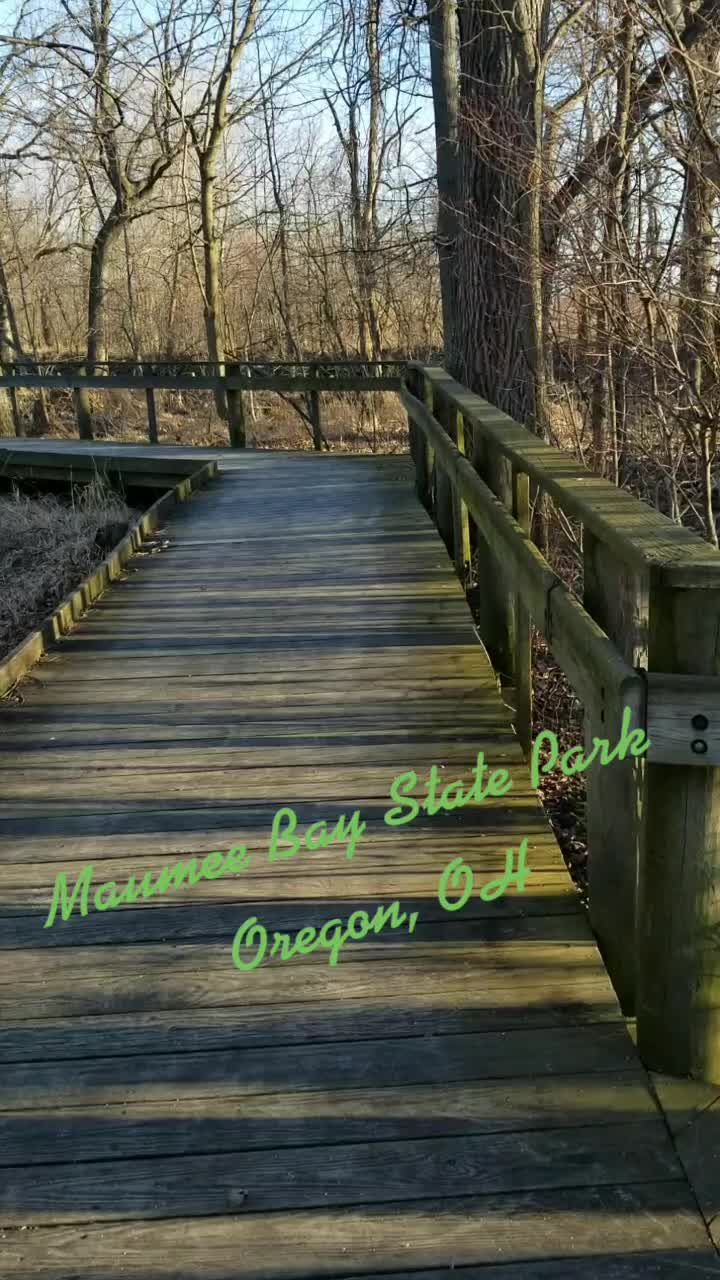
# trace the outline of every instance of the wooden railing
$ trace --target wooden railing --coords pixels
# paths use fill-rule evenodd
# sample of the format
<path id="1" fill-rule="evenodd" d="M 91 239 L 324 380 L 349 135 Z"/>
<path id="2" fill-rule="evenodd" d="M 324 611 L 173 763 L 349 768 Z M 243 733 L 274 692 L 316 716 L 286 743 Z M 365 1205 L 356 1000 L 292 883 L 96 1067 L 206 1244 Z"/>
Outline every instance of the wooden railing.
<path id="1" fill-rule="evenodd" d="M 651 744 L 646 756 L 606 765 L 592 764 L 586 774 L 590 918 L 624 1011 L 637 1017 L 638 1046 L 647 1065 L 720 1083 L 720 633 L 720 555 L 700 538 L 584 468 L 573 456 L 551 447 L 451 378 L 443 369 L 410 364 L 399 392 L 408 414 L 418 496 L 433 516 L 461 575 L 476 555 L 478 568 L 479 630 L 497 669 L 512 686 L 518 735 L 527 750 L 531 731 L 530 624 L 540 630 L 584 706 L 586 736 L 618 741 L 623 709 L 630 706 L 634 724 L 645 729 Z M 530 492 L 549 494 L 556 506 L 581 525 L 584 583 L 582 601 L 571 592 L 533 543 L 530 532 Z"/>
<path id="2" fill-rule="evenodd" d="M 323 391 L 336 393 L 398 390 L 405 362 L 393 360 L 378 362 L 324 358 L 286 363 L 282 361 L 226 362 L 222 365 L 208 361 L 180 360 L 174 362 L 152 360 L 96 362 L 91 369 L 81 360 L 17 361 L 0 367 L 0 388 L 6 388 L 13 403 L 13 417 L 20 421 L 14 397 L 18 388 L 70 389 L 75 396 L 79 433 L 82 439 L 92 439 L 92 422 L 87 395 L 88 390 L 145 390 L 149 443 L 158 443 L 158 433 L 155 390 L 223 392 L 227 406 L 228 432 L 231 447 L 244 448 L 246 438 L 244 392 L 273 391 L 280 393 L 306 393 L 309 401 L 309 412 L 314 448 L 319 451 L 323 446 L 320 395 Z"/>

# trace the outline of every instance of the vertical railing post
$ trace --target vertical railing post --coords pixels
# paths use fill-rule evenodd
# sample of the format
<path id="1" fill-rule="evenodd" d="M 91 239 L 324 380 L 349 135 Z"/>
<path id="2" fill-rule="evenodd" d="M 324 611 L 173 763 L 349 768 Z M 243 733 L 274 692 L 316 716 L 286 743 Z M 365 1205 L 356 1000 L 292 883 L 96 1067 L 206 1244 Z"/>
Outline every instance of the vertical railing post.
<path id="1" fill-rule="evenodd" d="M 514 668 L 513 677 L 515 705 L 515 727 L 517 735 L 526 754 L 530 751 L 532 736 L 532 628 L 531 619 L 520 592 L 516 592 L 514 598 Z M 528 475 L 513 466 L 512 471 L 512 514 L 524 532 L 530 536 L 530 488 Z"/>
<path id="2" fill-rule="evenodd" d="M 691 1076 L 720 1086 L 720 767 L 652 762 L 652 728 L 644 791 L 645 830 L 640 852 L 637 925 L 638 965 L 637 1032 L 640 1053 L 647 1066 L 661 1072 Z M 720 663 L 720 590 L 710 586 L 666 584 L 660 572 L 649 580 L 648 670 L 683 675 L 716 676 Z M 706 717 L 695 707 L 676 714 L 679 733 L 703 738 L 703 730 L 717 728 L 715 709 L 708 704 Z"/>
<path id="3" fill-rule="evenodd" d="M 228 387 L 226 383 L 225 393 L 228 412 L 228 427 L 230 447 L 241 449 L 246 447 L 246 431 L 243 394 L 239 388 Z M 238 365 L 228 364 L 225 371 L 225 378 L 237 378 L 239 374 Z"/>
<path id="4" fill-rule="evenodd" d="M 147 407 L 148 429 L 148 438 L 150 443 L 154 444 L 158 444 L 158 428 L 154 389 L 148 385 L 145 390 Z"/>
<path id="5" fill-rule="evenodd" d="M 452 482 L 450 477 L 442 466 L 436 466 L 435 489 L 436 523 L 441 536 L 453 561 L 456 561 L 456 532 L 455 505 Z M 431 393 L 434 403 L 433 413 L 435 418 L 452 439 L 454 434 L 449 425 L 455 417 L 453 406 L 441 394 L 436 394 L 431 387 Z"/>
<path id="6" fill-rule="evenodd" d="M 16 437 L 21 438 L 26 435 L 25 428 L 19 408 L 17 396 L 17 388 L 10 386 L 7 390 L 14 430 Z"/>
<path id="7" fill-rule="evenodd" d="M 80 439 L 93 440 L 92 417 L 92 412 L 90 400 L 89 389 L 83 386 L 77 386 L 72 389 Z M 77 371 L 82 375 L 85 370 L 83 366 Z"/>
<path id="8" fill-rule="evenodd" d="M 309 394 L 313 447 L 314 451 L 322 451 L 323 441 L 321 419 L 320 392 L 316 389 L 311 389 Z M 310 377 L 317 379 L 318 375 L 318 367 L 314 364 L 310 364 Z"/>
<path id="9" fill-rule="evenodd" d="M 502 683 L 509 685 L 513 683 L 515 671 L 515 617 L 513 588 L 508 581 L 506 567 L 496 558 L 480 530 L 476 529 L 475 547 L 478 566 L 477 608 L 479 619 L 479 630 L 496 672 Z M 494 449 L 489 440 L 483 437 L 481 429 L 476 425 L 473 432 L 473 465 L 485 483 L 511 513 L 513 509 L 512 465 Z"/>
<path id="10" fill-rule="evenodd" d="M 427 439 L 423 434 L 423 440 L 425 455 L 426 493 L 424 503 L 431 515 L 435 518 L 436 504 L 436 487 L 437 471 L 435 463 L 434 450 Z M 420 397 L 423 401 L 430 414 L 434 415 L 434 393 L 432 385 L 427 376 L 423 375 L 420 391 Z"/>
<path id="11" fill-rule="evenodd" d="M 634 1014 L 636 997 L 636 924 L 638 863 L 643 836 L 643 794 L 645 774 L 644 760 L 630 756 L 605 767 L 597 758 L 586 771 L 586 818 L 588 849 L 588 893 L 590 921 L 625 1015 Z M 586 527 L 583 531 L 584 606 L 633 668 L 647 664 L 648 575 L 627 566 Z M 621 731 L 623 709 L 609 691 L 601 687 L 596 690 L 595 705 L 584 705 L 586 746 L 591 747 L 593 736 L 618 742 Z"/>
<path id="12" fill-rule="evenodd" d="M 455 529 L 454 541 L 456 570 L 464 586 L 470 570 L 471 556 L 470 526 L 467 506 L 457 492 L 453 489 L 453 517 Z M 466 452 L 465 423 L 462 412 L 449 405 L 448 430 L 459 452 L 464 456 Z"/>
<path id="13" fill-rule="evenodd" d="M 410 451 L 414 466 L 416 495 L 419 501 L 424 507 L 428 508 L 428 488 L 429 480 L 427 468 L 427 452 L 424 435 L 414 422 L 412 417 L 408 414 L 408 426 Z M 409 391 L 418 399 L 422 399 L 423 393 L 420 385 L 421 379 L 417 369 L 408 367 L 405 377 Z"/>

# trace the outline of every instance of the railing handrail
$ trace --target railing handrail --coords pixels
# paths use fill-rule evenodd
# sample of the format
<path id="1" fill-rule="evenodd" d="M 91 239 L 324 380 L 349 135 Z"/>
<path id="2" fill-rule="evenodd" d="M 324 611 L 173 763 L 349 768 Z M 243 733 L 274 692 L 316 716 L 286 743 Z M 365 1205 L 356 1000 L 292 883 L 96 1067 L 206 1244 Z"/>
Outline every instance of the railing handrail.
<path id="1" fill-rule="evenodd" d="M 566 514 L 579 520 L 627 564 L 659 574 L 664 583 L 675 587 L 720 586 L 720 553 L 691 530 L 677 524 L 633 495 L 595 474 L 570 453 L 545 442 L 478 395 L 464 387 L 442 368 L 411 361 L 407 364 L 426 378 L 435 393 L 459 410 L 467 423 L 478 429 L 513 466 L 522 471 L 552 497 Z"/>
<path id="2" fill-rule="evenodd" d="M 92 412 L 88 391 L 144 390 L 147 403 L 148 440 L 158 444 L 158 419 L 155 392 L 165 390 L 181 392 L 212 391 L 227 419 L 230 447 L 245 448 L 246 437 L 243 393 L 267 391 L 283 394 L 306 394 L 309 413 L 302 414 L 310 424 L 314 450 L 319 451 L 328 446 L 321 424 L 320 393 L 397 392 L 407 362 L 401 359 L 374 361 L 328 357 L 313 357 L 291 361 L 266 359 L 253 361 L 153 360 L 101 361 L 25 358 L 0 364 L 0 386 L 9 396 L 16 435 L 22 436 L 24 429 L 17 399 L 17 389 L 66 390 L 74 393 L 80 438 L 93 439 Z"/>
<path id="3" fill-rule="evenodd" d="M 166 378 L 188 376 L 212 377 L 223 381 L 239 377 L 244 379 L 265 378 L 278 371 L 279 376 L 328 377 L 376 377 L 399 379 L 408 362 L 400 359 L 390 359 L 378 361 L 326 357 L 290 361 L 266 359 L 213 361 L 197 359 L 157 360 L 148 358 L 89 361 L 81 357 L 74 359 L 33 359 L 25 358 L 4 362 L 0 367 L 3 382 L 7 385 L 9 380 L 27 377 L 41 377 L 55 380 L 66 376 L 107 377 L 126 376 L 135 378 L 153 376 Z"/>
<path id="4" fill-rule="evenodd" d="M 397 391 L 405 364 L 399 361 L 376 363 L 367 362 L 304 361 L 291 364 L 284 362 L 225 362 L 223 373 L 218 372 L 219 366 L 210 362 L 95 362 L 90 373 L 86 361 L 22 361 L 0 365 L 0 389 L 37 388 L 74 390 L 83 388 L 101 390 L 123 389 L 129 390 L 226 391 L 328 392 Z"/>
<path id="5" fill-rule="evenodd" d="M 247 359 L 227 357 L 222 361 L 214 361 L 208 358 L 196 357 L 157 358 L 153 357 L 120 357 L 107 360 L 97 359 L 90 362 L 86 356 L 79 355 L 72 357 L 38 357 L 24 356 L 4 362 L 5 365 L 35 367 L 49 365 L 75 368 L 92 362 L 95 367 L 133 367 L 147 365 L 172 368 L 189 365 L 212 366 L 291 367 L 325 365 L 372 367 L 396 366 L 400 368 L 406 368 L 410 360 L 404 357 L 389 357 L 379 360 L 365 359 L 361 357 L 310 356 L 289 360 L 276 359 L 272 357 L 258 357 Z"/>
<path id="6" fill-rule="evenodd" d="M 632 706 L 637 722 L 644 720 L 644 685 L 642 677 L 621 655 L 614 644 L 553 569 L 529 536 L 485 483 L 422 402 L 402 384 L 400 398 L 410 417 L 423 432 L 449 477 L 453 488 L 465 503 L 513 580 L 513 584 L 524 596 L 529 610 L 548 643 L 553 643 L 558 661 L 582 699 L 587 701 L 599 682 L 626 705 Z"/>
<path id="7" fill-rule="evenodd" d="M 522 744 L 529 750 L 532 724 L 531 621 L 545 635 L 551 651 L 582 698 L 586 740 L 617 742 L 626 731 L 626 707 L 631 707 L 631 723 L 646 732 L 649 746 L 640 759 L 616 758 L 608 769 L 592 765 L 587 773 L 586 817 L 590 918 L 625 1014 L 637 1014 L 638 1045 L 647 1067 L 720 1083 L 720 981 L 709 966 L 708 947 L 717 945 L 717 888 L 720 878 L 720 554 L 696 536 L 581 466 L 572 456 L 551 447 L 452 379 L 444 370 L 412 362 L 399 392 L 409 416 L 418 495 L 431 513 L 460 571 L 478 557 L 477 613 L 479 631 L 498 670 L 514 688 L 515 725 Z M 530 480 L 582 523 L 583 603 L 562 582 L 530 538 Z M 467 426 L 473 427 L 471 459 L 464 456 Z M 470 516 L 476 527 L 473 546 Z"/>

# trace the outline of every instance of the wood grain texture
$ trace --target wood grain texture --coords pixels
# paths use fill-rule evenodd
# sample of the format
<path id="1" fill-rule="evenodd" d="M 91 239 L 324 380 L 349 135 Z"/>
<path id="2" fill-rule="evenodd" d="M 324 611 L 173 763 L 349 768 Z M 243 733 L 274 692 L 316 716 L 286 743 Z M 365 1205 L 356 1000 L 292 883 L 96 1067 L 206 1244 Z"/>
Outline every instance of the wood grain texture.
<path id="1" fill-rule="evenodd" d="M 621 1096 L 628 1122 L 651 1118 L 654 1110 L 640 1069 L 616 1074 L 611 1084 L 588 1075 L 556 1076 L 535 1080 L 450 1083 L 346 1090 L 330 1089 L 307 1092 L 300 1115 L 295 1092 L 254 1096 L 186 1099 L 184 1125 L 176 1125 L 176 1100 L 82 1106 L 33 1113 L 33 1146 L 27 1144 L 28 1122 L 23 1111 L 0 1113 L 0 1166 L 53 1163 L 60 1147 L 78 1160 L 92 1161 L 103 1146 L 117 1157 L 143 1157 L 302 1146 L 366 1140 L 371 1132 L 373 1141 L 506 1132 L 521 1128 L 574 1128 L 617 1123 L 617 1099 Z"/>
<path id="2" fill-rule="evenodd" d="M 230 1215 L 74 1225 L 2 1233 L 4 1273 L 13 1280 L 66 1280 L 80 1276 L 95 1280 L 280 1280 L 377 1275 L 381 1268 L 397 1273 L 414 1263 L 456 1274 L 459 1268 L 494 1264 L 525 1264 L 518 1273 L 525 1280 L 539 1260 L 548 1258 L 566 1268 L 558 1274 L 573 1277 L 578 1263 L 585 1278 L 603 1276 L 603 1259 L 609 1256 L 617 1267 L 619 1255 L 646 1269 L 614 1272 L 616 1276 L 652 1276 L 653 1259 L 658 1255 L 666 1267 L 673 1255 L 688 1264 L 683 1275 L 718 1275 L 718 1263 L 688 1189 L 680 1183 L 662 1183 L 541 1191 L 384 1205 L 379 1203 L 337 1209 Z M 654 1248 L 646 1242 L 649 1229 L 653 1234 Z M 505 1265 L 492 1278 L 505 1275 Z"/>
<path id="3" fill-rule="evenodd" d="M 416 498 L 403 459 L 223 453 L 219 481 L 170 520 L 168 552 L 141 561 L 0 709 L 0 1063 L 0 1270 L 6 1280 L 310 1280 L 310 1276 L 450 1278 L 459 1268 L 470 1280 L 625 1280 L 718 1275 L 717 1257 L 653 1098 L 552 834 L 534 794 L 487 656 L 477 639 L 451 563 Z M 240 844 L 252 851 L 249 871 L 42 930 L 57 872 L 75 878 L 92 862 L 95 885 Z M 321 952 L 240 973 L 231 962 L 233 932 L 248 915 L 288 932 L 395 899 L 419 916 L 417 926 L 347 943 L 335 968 Z M 392 829 L 383 820 L 394 774 L 442 764 L 447 778 L 468 777 L 479 751 L 514 779 L 509 795 Z M 524 892 L 445 913 L 436 898 L 439 873 L 457 855 L 472 866 L 479 884 L 499 873 L 506 849 L 527 836 L 532 875 Z M 273 813 L 287 803 L 297 808 L 299 828 L 360 809 L 368 825 L 352 860 L 338 844 L 270 865 L 266 856 Z M 152 457 L 176 456 L 159 444 Z"/>
<path id="4" fill-rule="evenodd" d="M 630 1017 L 636 1010 L 636 948 L 638 867 L 644 834 L 643 804 L 645 760 L 629 758 L 606 769 L 593 762 L 587 772 L 586 818 L 590 856 L 588 862 L 590 916 L 623 1010 Z M 647 668 L 647 640 L 649 575 L 624 564 L 592 533 L 585 529 L 583 544 L 584 586 L 583 602 L 586 608 L 633 667 Z M 611 690 L 599 685 L 594 701 L 585 703 L 585 744 L 589 749 L 595 736 L 614 742 L 620 738 L 624 707 Z"/>

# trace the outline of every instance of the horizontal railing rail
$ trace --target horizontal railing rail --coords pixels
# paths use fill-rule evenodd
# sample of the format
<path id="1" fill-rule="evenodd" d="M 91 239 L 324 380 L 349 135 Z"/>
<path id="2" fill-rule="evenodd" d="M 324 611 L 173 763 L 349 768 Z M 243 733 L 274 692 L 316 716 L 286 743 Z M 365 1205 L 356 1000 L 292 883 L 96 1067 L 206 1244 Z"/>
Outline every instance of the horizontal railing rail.
<path id="1" fill-rule="evenodd" d="M 432 514 L 461 575 L 477 567 L 476 611 L 479 631 L 514 703 L 517 733 L 528 750 L 532 732 L 531 627 L 543 635 L 583 706 L 586 739 L 620 740 L 624 710 L 629 707 L 633 725 L 644 728 L 651 743 L 646 755 L 588 767 L 586 808 L 590 918 L 625 1012 L 637 1014 L 639 1045 L 647 1064 L 659 1069 L 720 1082 L 720 977 L 709 947 L 720 935 L 720 553 L 699 537 L 588 470 L 570 454 L 549 445 L 453 379 L 444 369 L 409 363 L 399 394 L 407 412 L 418 496 Z M 531 538 L 531 502 L 545 494 L 578 525 L 583 579 L 579 597 L 556 572 Z"/>
<path id="2" fill-rule="evenodd" d="M 295 361 L 228 361 L 221 363 L 198 360 L 158 361 L 154 360 L 89 362 L 81 360 L 18 360 L 0 365 L 0 388 L 5 388 L 11 397 L 14 421 L 20 421 L 15 398 L 18 389 L 71 390 L 75 396 L 80 438 L 92 440 L 92 422 L 87 391 L 144 390 L 147 402 L 148 438 L 151 443 L 158 443 L 157 413 L 154 396 L 156 391 L 166 390 L 222 393 L 226 404 L 230 445 L 244 448 L 246 436 L 243 394 L 247 392 L 268 391 L 284 394 L 303 394 L 308 397 L 310 422 L 314 449 L 319 450 L 328 445 L 322 432 L 320 392 L 337 394 L 398 391 L 405 363 L 396 359 L 377 362 L 328 357 Z"/>
<path id="3" fill-rule="evenodd" d="M 268 375 L 276 371 L 310 376 L 314 370 L 328 375 L 336 371 L 342 374 L 367 373 L 369 377 L 376 373 L 398 378 L 407 364 L 407 360 L 391 359 L 374 361 L 357 358 L 337 358 L 329 356 L 296 360 L 261 359 L 242 361 L 227 360 L 220 362 L 194 358 L 173 360 L 148 358 L 134 359 L 118 359 L 93 362 L 92 369 L 100 375 L 107 374 L 157 373 L 170 375 L 187 373 L 223 377 L 228 367 L 240 371 L 246 377 L 255 374 Z M 45 376 L 60 376 L 65 373 L 81 372 L 89 367 L 84 357 L 36 359 L 24 358 L 5 363 L 3 367 L 8 375 L 24 376 L 35 373 Z"/>
<path id="4" fill-rule="evenodd" d="M 41 387 L 69 389 L 79 386 L 107 389 L 111 387 L 195 390 L 213 390 L 225 387 L 241 390 L 315 390 L 344 391 L 398 389 L 404 366 L 401 362 L 326 361 L 225 363 L 221 365 L 206 361 L 142 361 L 123 361 L 97 362 L 91 367 L 82 361 L 17 362 L 4 364 L 0 372 L 0 387 Z"/>
<path id="5" fill-rule="evenodd" d="M 720 560 L 717 551 L 691 530 L 676 524 L 629 493 L 593 473 L 571 454 L 546 443 L 498 409 L 464 387 L 443 370 L 411 362 L 408 366 L 425 379 L 436 403 L 450 406 L 463 415 L 466 425 L 479 433 L 483 441 L 512 467 L 524 473 L 547 493 L 566 514 L 577 519 L 630 566 L 659 574 L 667 585 L 677 584 L 684 587 L 719 582 Z"/>
<path id="6" fill-rule="evenodd" d="M 420 427 L 452 484 L 453 493 L 461 498 L 491 547 L 514 591 L 521 595 L 526 606 L 548 643 L 553 642 L 555 656 L 583 701 L 592 701 L 602 687 L 606 698 L 612 694 L 621 706 L 631 705 L 636 723 L 643 721 L 645 684 L 640 673 L 624 660 L 613 643 L 551 567 L 521 525 L 494 494 L 421 402 L 402 387 L 400 393 L 402 401 L 414 423 Z M 518 730 L 525 747 L 530 745 L 530 715 L 527 709 Z"/>

